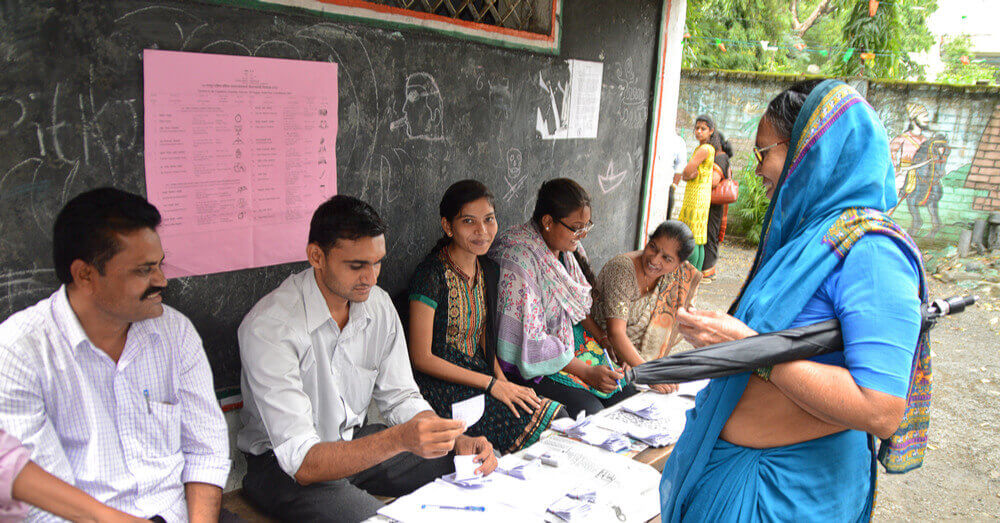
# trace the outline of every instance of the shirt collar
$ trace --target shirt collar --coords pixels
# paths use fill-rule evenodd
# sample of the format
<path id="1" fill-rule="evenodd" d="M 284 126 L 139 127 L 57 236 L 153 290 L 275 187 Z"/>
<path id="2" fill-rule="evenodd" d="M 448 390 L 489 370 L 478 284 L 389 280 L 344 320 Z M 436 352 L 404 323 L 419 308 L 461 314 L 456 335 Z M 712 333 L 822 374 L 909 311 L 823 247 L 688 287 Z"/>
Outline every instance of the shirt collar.
<path id="1" fill-rule="evenodd" d="M 52 305 L 53 316 L 61 333 L 65 336 L 71 347 L 76 348 L 85 341 L 89 342 L 88 338 L 68 300 L 67 289 L 64 283 L 58 290 Z"/>
<path id="2" fill-rule="evenodd" d="M 85 346 L 100 350 L 90 341 L 68 299 L 67 289 L 64 283 L 56 293 L 55 299 L 52 306 L 53 314 L 59 329 L 64 335 L 72 348 L 77 349 L 85 342 Z M 159 333 L 147 323 L 151 320 L 145 320 L 138 322 L 134 322 L 130 325 L 127 336 L 127 344 L 143 336 L 155 342 L 159 337 Z"/>
<path id="3" fill-rule="evenodd" d="M 304 273 L 306 280 L 303 285 L 303 296 L 305 308 L 307 330 L 311 333 L 332 319 L 328 306 L 318 285 L 313 268 L 309 268 Z M 353 323 L 365 328 L 371 320 L 371 316 L 368 310 L 367 302 L 351 302 L 349 310 L 348 329 Z"/>

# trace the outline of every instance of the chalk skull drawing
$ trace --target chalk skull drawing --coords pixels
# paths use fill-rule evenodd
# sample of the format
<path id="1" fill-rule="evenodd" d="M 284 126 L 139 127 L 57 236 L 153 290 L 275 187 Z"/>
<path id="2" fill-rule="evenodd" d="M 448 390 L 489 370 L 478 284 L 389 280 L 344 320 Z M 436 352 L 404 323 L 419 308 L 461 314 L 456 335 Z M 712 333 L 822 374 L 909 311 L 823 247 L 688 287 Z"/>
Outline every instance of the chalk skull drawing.
<path id="1" fill-rule="evenodd" d="M 390 124 L 390 130 L 394 131 L 404 126 L 408 139 L 438 140 L 444 139 L 443 113 L 443 102 L 440 91 L 436 82 L 432 76 L 426 73 L 421 72 L 412 74 L 407 78 L 405 89 L 405 101 L 402 108 L 403 116 Z"/>

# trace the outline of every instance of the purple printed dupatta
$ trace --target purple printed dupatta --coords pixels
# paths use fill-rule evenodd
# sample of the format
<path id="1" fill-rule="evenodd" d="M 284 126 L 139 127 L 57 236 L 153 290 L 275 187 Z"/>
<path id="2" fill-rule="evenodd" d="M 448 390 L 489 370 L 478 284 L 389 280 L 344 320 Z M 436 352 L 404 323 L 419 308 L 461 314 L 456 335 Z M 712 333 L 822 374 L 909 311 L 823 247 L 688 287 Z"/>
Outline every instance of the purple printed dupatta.
<path id="1" fill-rule="evenodd" d="M 513 365 L 526 380 L 556 373 L 567 365 L 574 356 L 574 343 L 573 326 L 589 314 L 592 304 L 591 288 L 574 256 L 567 254 L 561 262 L 547 246 L 534 223 L 530 222 L 508 229 L 499 236 L 489 254 L 500 266 L 500 276 L 498 288 L 498 323 L 499 337 L 496 355 L 507 370 Z M 584 255 L 582 244 L 578 249 Z"/>

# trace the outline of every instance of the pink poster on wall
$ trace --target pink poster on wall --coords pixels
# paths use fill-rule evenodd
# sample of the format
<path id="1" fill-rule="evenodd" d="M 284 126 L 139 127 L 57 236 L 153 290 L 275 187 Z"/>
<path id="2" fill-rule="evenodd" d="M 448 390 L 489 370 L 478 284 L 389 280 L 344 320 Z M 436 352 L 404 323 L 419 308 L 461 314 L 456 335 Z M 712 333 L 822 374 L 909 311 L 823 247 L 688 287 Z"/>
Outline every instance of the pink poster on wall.
<path id="1" fill-rule="evenodd" d="M 236 270 L 304 260 L 309 224 L 313 212 L 322 201 L 336 194 L 336 145 L 338 105 L 337 64 L 333 63 L 151 50 L 144 50 L 144 117 L 145 169 L 148 200 L 158 208 L 164 220 L 158 230 L 166 254 L 164 269 L 169 278 Z"/>

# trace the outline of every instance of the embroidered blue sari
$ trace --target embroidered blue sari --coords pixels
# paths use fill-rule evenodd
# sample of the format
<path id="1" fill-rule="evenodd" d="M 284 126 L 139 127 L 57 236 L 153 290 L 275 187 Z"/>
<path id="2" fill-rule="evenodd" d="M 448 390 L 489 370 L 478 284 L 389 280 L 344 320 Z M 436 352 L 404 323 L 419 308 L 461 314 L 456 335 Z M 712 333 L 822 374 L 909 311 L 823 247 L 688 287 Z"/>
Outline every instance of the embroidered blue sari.
<path id="1" fill-rule="evenodd" d="M 840 81 L 828 80 L 816 87 L 808 97 L 794 125 L 787 159 L 764 221 L 764 230 L 751 272 L 730 313 L 758 332 L 771 332 L 789 327 L 844 256 L 823 241 L 842 215 L 856 208 L 885 212 L 897 203 L 887 134 L 874 111 L 857 91 Z M 703 520 L 751 521 L 779 519 L 783 520 L 854 521 L 869 519 L 873 504 L 875 467 L 865 433 L 850 430 L 789 446 L 766 449 L 750 449 L 719 440 L 719 435 L 748 384 L 749 373 L 713 380 L 697 397 L 696 406 L 688 412 L 687 424 L 664 469 L 660 488 L 662 521 Z"/>

